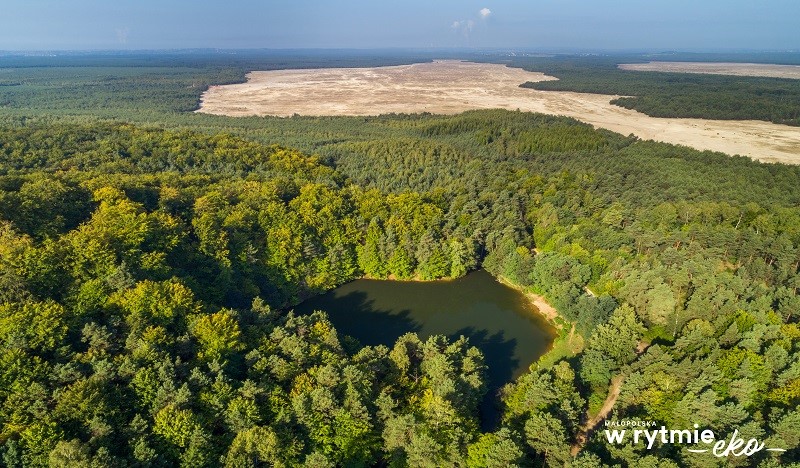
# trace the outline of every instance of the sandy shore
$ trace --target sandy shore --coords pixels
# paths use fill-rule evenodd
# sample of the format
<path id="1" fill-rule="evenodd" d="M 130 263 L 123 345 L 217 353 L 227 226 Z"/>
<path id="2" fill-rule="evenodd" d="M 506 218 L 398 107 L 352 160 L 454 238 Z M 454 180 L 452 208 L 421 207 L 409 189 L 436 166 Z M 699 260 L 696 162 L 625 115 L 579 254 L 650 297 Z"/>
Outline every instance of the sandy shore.
<path id="1" fill-rule="evenodd" d="M 741 76 L 768 77 L 796 79 L 800 79 L 800 66 L 792 65 L 759 64 L 749 63 L 685 62 L 658 62 L 653 62 L 633 64 L 620 64 L 618 68 L 627 70 L 707 74 L 715 74 Z"/>
<path id="2" fill-rule="evenodd" d="M 495 278 L 501 283 L 524 294 L 529 301 L 538 309 L 538 314 L 542 316 L 549 321 L 551 325 L 558 329 L 562 328 L 562 324 L 556 321 L 560 316 L 557 310 L 551 305 L 547 301 L 543 296 L 533 293 L 501 276 Z"/>
<path id="3" fill-rule="evenodd" d="M 556 323 L 556 320 L 559 316 L 557 310 L 549 304 L 543 296 L 537 295 L 533 293 L 528 292 L 524 294 L 528 297 L 528 298 L 539 311 L 539 313 L 552 323 L 556 324 L 557 328 L 561 326 Z"/>
<path id="4" fill-rule="evenodd" d="M 473 109 L 503 108 L 567 116 L 626 135 L 633 134 L 641 138 L 688 146 L 698 149 L 745 155 L 762 161 L 800 164 L 800 128 L 759 121 L 729 121 L 694 119 L 657 118 L 609 104 L 617 96 L 533 90 L 518 87 L 523 82 L 556 79 L 545 75 L 496 64 L 482 64 L 453 61 L 436 62 L 391 67 L 334 69 L 260 71 L 249 72 L 247 83 L 211 87 L 203 96 L 200 112 L 233 116 L 264 115 L 289 116 L 296 113 L 302 115 L 377 115 L 391 112 L 453 114 Z"/>

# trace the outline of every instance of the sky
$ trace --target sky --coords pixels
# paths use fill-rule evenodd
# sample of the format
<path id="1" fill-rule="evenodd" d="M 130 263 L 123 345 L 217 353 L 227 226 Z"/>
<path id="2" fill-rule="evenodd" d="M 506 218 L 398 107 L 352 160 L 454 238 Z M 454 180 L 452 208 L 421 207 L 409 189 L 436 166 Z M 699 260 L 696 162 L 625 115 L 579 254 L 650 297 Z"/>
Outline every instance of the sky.
<path id="1" fill-rule="evenodd" d="M 121 50 L 211 48 L 232 49 L 255 48 L 512 48 L 536 50 L 680 50 L 684 51 L 751 50 L 800 50 L 800 0 L 505 0 L 260 0 L 228 0 L 221 2 L 189 0 L 0 0 L 0 50 L 13 51 L 46 50 Z"/>

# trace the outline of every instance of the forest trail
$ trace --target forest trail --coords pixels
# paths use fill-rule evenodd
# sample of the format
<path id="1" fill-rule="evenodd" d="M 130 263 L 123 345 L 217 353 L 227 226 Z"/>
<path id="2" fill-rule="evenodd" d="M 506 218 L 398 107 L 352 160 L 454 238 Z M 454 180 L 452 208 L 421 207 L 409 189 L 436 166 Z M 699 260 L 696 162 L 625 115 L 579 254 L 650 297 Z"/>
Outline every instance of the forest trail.
<path id="1" fill-rule="evenodd" d="M 578 434 L 575 444 L 572 445 L 570 452 L 573 457 L 577 455 L 586 443 L 596 427 L 599 424 L 607 417 L 613 408 L 619 396 L 625 375 L 618 375 L 612 378 L 607 397 L 598 413 L 583 425 Z"/>
<path id="2" fill-rule="evenodd" d="M 580 429 L 576 437 L 576 441 L 571 447 L 570 453 L 574 458 L 579 453 L 591 436 L 598 425 L 605 420 L 613 409 L 620 394 L 622 385 L 627 374 L 618 374 L 612 378 L 609 388 L 608 394 L 601 408 L 596 415 L 590 418 Z M 640 340 L 636 348 L 637 357 L 646 351 L 650 344 Z"/>

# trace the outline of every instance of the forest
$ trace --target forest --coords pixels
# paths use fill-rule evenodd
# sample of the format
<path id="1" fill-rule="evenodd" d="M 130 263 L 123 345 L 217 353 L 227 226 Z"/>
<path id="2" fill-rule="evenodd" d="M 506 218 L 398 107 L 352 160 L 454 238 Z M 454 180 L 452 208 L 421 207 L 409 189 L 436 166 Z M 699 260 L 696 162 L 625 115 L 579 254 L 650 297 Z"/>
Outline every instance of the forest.
<path id="1" fill-rule="evenodd" d="M 510 466 L 788 466 L 800 462 L 800 167 L 771 164 L 622 136 L 566 118 L 507 111 L 476 111 L 453 116 L 395 115 L 361 118 L 226 118 L 183 113 L 200 92 L 186 83 L 214 79 L 210 68 L 129 67 L 126 74 L 100 67 L 18 69 L 41 81 L 0 88 L 0 200 L 0 452 L 3 466 Z M 549 355 L 497 395 L 502 417 L 495 430 L 481 431 L 477 405 L 486 392 L 486 364 L 480 352 L 465 339 L 403 337 L 387 346 L 364 346 L 336 331 L 323 311 L 301 316 L 290 311 L 299 301 L 356 278 L 435 279 L 461 276 L 478 267 L 546 298 L 585 345 L 579 354 Z M 677 429 L 699 424 L 722 435 L 734 432 L 787 450 L 722 460 L 685 451 L 685 446 L 659 443 L 654 447 L 608 444 L 601 431 L 586 434 L 583 426 L 601 407 L 615 381 L 622 385 L 612 418 L 651 421 Z M 163 99 L 146 91 L 164 79 Z M 121 78 L 114 84 L 94 80 L 103 73 Z M 217 71 L 235 81 L 234 68 Z"/>

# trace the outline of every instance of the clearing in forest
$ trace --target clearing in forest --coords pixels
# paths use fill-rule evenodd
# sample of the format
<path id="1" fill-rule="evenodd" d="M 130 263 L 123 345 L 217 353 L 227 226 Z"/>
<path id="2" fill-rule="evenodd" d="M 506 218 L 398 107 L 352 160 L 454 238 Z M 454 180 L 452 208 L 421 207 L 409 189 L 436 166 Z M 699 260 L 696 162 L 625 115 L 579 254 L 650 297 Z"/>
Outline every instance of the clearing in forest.
<path id="1" fill-rule="evenodd" d="M 268 115 L 285 116 L 296 114 L 314 116 L 329 115 L 376 115 L 390 113 L 418 113 L 453 114 L 474 109 L 501 108 L 567 116 L 626 135 L 633 134 L 642 138 L 733 154 L 740 154 L 764 161 L 800 164 L 800 128 L 759 121 L 731 121 L 677 118 L 656 118 L 609 103 L 618 96 L 554 91 L 542 91 L 518 87 L 521 83 L 556 79 L 543 74 L 497 64 L 470 63 L 450 60 L 399 66 L 370 68 L 346 68 L 258 71 L 250 72 L 246 83 L 210 87 L 203 95 L 199 112 L 232 116 Z"/>

